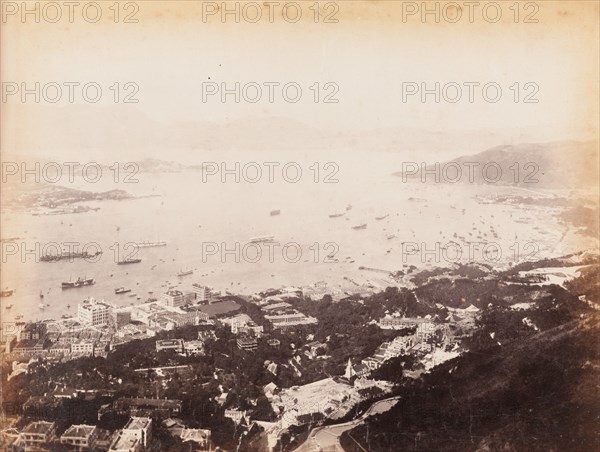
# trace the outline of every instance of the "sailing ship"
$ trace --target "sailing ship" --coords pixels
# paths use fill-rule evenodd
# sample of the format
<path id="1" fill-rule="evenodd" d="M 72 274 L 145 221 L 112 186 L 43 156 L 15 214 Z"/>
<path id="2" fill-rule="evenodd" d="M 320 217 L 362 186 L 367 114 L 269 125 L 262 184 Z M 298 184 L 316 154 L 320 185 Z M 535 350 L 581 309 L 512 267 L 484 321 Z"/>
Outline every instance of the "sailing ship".
<path id="1" fill-rule="evenodd" d="M 181 271 L 177 273 L 178 278 L 179 277 L 181 277 L 193 274 L 194 271 L 193 270 L 189 270 L 185 271 L 179 270 Z"/>

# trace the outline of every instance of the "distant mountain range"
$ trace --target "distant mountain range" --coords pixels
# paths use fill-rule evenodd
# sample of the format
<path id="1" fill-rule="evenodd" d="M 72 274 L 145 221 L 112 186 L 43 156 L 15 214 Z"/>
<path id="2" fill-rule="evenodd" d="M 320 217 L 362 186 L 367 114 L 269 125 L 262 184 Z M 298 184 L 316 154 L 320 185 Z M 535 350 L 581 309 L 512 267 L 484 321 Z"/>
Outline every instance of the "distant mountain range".
<path id="1" fill-rule="evenodd" d="M 497 146 L 482 152 L 439 163 L 439 182 L 451 182 L 457 175 L 456 168 L 460 168 L 462 172 L 459 182 L 480 184 L 491 183 L 532 188 L 586 188 L 598 185 L 599 175 L 598 143 L 593 141 L 582 142 L 574 141 L 562 141 L 545 143 L 531 143 Z M 436 170 L 436 162 L 424 162 L 427 173 L 422 173 L 421 162 L 415 162 L 419 168 L 415 166 L 405 166 L 404 170 L 393 174 L 409 180 L 422 180 L 435 182 L 434 174 L 428 172 Z M 473 178 L 469 181 L 469 165 L 473 168 L 472 172 Z M 487 164 L 487 173 L 482 170 Z"/>

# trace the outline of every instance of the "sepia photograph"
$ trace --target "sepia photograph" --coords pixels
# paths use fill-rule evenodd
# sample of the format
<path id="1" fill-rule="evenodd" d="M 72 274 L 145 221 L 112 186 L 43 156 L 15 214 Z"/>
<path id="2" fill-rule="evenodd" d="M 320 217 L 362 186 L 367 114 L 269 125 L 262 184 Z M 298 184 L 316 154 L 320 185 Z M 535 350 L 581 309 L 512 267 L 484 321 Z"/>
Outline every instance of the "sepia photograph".
<path id="1" fill-rule="evenodd" d="M 227 1 L 178 0 L 0 1 L 0 451 L 199 452 L 531 452 L 590 452 L 600 449 L 600 4 L 599 0 L 473 1 L 329 0 Z"/>

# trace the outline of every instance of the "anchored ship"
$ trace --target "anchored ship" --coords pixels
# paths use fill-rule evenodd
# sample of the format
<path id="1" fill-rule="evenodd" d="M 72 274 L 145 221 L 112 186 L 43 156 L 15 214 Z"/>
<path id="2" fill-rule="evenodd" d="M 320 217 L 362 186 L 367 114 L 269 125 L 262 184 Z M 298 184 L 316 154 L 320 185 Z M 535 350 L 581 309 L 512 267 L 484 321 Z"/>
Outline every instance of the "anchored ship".
<path id="1" fill-rule="evenodd" d="M 257 243 L 270 242 L 274 241 L 274 236 L 259 236 L 250 239 L 250 243 Z"/>
<path id="2" fill-rule="evenodd" d="M 138 258 L 134 259 L 130 258 L 128 259 L 127 259 L 120 261 L 117 262 L 118 265 L 124 265 L 129 264 L 140 263 L 142 260 Z"/>
<path id="3" fill-rule="evenodd" d="M 116 289 L 115 290 L 115 294 L 122 294 L 126 293 L 131 292 L 131 289 L 127 289 L 123 287 L 121 287 Z"/>
<path id="4" fill-rule="evenodd" d="M 166 246 L 167 244 L 167 242 L 165 241 L 151 242 L 143 241 L 145 242 L 141 242 L 134 245 L 139 248 L 152 247 L 157 247 Z"/>
<path id="5" fill-rule="evenodd" d="M 83 252 L 79 252 L 69 253 L 69 252 L 56 255 L 48 254 L 44 255 L 40 257 L 40 261 L 45 262 L 54 262 L 62 260 L 71 260 L 77 258 L 87 259 L 91 259 L 96 257 L 102 254 L 102 251 L 97 251 L 93 253 Z"/>
<path id="6" fill-rule="evenodd" d="M 92 278 L 83 278 L 83 279 L 79 277 L 76 281 L 72 281 L 64 282 L 63 281 L 61 285 L 62 289 L 75 288 L 79 288 L 81 287 L 95 284 L 95 280 Z"/>
<path id="7" fill-rule="evenodd" d="M 359 230 L 366 229 L 367 228 L 367 224 L 365 222 L 364 224 L 354 226 L 351 228 L 355 230 Z"/>

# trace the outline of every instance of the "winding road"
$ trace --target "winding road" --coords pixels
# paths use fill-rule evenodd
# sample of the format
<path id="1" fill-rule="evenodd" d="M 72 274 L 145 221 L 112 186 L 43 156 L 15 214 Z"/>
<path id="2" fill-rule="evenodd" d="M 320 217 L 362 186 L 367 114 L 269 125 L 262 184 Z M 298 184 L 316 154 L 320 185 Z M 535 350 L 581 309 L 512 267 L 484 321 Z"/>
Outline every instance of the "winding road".
<path id="1" fill-rule="evenodd" d="M 359 425 L 368 417 L 375 414 L 379 414 L 389 410 L 398 403 L 400 397 L 396 396 L 378 401 L 373 403 L 365 413 L 357 419 L 345 423 L 313 428 L 308 437 L 294 452 L 331 452 L 344 451 L 339 441 L 340 436 L 346 431 L 350 430 Z"/>

